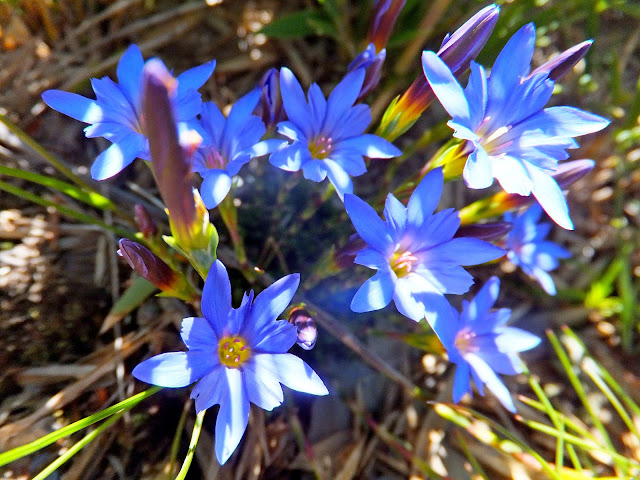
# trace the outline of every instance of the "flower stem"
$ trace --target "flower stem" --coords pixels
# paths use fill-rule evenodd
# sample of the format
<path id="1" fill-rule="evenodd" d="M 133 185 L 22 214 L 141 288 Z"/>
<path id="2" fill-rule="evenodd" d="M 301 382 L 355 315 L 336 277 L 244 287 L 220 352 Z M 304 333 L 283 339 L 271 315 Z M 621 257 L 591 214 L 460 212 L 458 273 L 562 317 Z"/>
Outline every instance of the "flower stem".
<path id="1" fill-rule="evenodd" d="M 188 451 L 182 466 L 175 480 L 184 480 L 190 468 L 198 441 L 202 426 L 203 420 L 206 410 L 204 410 L 198 414 L 196 418 Z"/>

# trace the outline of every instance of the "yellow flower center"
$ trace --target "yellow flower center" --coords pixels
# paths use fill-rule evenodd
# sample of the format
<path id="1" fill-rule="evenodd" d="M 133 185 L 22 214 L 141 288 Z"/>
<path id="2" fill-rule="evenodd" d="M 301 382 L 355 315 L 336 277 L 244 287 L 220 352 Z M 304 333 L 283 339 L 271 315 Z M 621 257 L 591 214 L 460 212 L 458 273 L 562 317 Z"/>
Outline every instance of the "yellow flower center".
<path id="1" fill-rule="evenodd" d="M 332 151 L 333 146 L 333 142 L 331 137 L 320 136 L 310 141 L 308 146 L 311 154 L 312 158 L 317 159 L 324 159 L 330 155 Z"/>
<path id="2" fill-rule="evenodd" d="M 475 338 L 475 333 L 468 328 L 464 328 L 458 332 L 456 336 L 455 343 L 456 346 L 460 352 L 468 352 L 474 350 L 473 342 L 474 336 Z"/>
<path id="3" fill-rule="evenodd" d="M 390 260 L 390 264 L 391 268 L 397 276 L 398 278 L 402 278 L 412 271 L 414 262 L 417 262 L 417 257 L 408 251 L 403 251 L 401 252 L 395 252 Z"/>
<path id="4" fill-rule="evenodd" d="M 221 363 L 227 367 L 232 368 L 238 368 L 247 361 L 250 356 L 251 351 L 244 338 L 235 336 L 237 337 L 224 337 L 220 339 L 218 352 Z"/>

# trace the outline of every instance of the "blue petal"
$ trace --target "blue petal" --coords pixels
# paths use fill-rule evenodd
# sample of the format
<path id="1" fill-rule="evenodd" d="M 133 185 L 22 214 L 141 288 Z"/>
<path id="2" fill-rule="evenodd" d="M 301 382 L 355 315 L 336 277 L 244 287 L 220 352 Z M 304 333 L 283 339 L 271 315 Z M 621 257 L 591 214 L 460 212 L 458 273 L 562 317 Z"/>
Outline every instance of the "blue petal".
<path id="1" fill-rule="evenodd" d="M 492 165 L 491 160 L 485 150 L 481 147 L 477 147 L 469 156 L 463 170 L 463 176 L 465 183 L 469 188 L 476 189 L 482 189 L 487 188 L 493 184 Z"/>
<path id="2" fill-rule="evenodd" d="M 372 311 L 381 309 L 387 306 L 393 297 L 396 275 L 388 267 L 378 271 L 374 276 L 365 281 L 356 293 L 351 302 L 351 310 L 359 313 Z"/>
<path id="3" fill-rule="evenodd" d="M 514 193 L 523 196 L 529 196 L 533 187 L 533 182 L 525 165 L 521 160 L 508 156 L 502 156 L 498 157 L 492 157 L 492 174 L 499 182 L 504 190 L 508 193 Z"/>
<path id="4" fill-rule="evenodd" d="M 300 282 L 300 275 L 296 273 L 283 277 L 258 294 L 252 306 L 250 316 L 246 325 L 248 335 L 252 331 L 259 332 L 266 326 L 273 323 L 277 318 L 287 307 L 295 294 Z"/>
<path id="5" fill-rule="evenodd" d="M 114 143 L 117 143 L 132 132 L 131 128 L 127 125 L 123 125 L 119 123 L 107 122 L 100 122 L 88 126 L 84 128 L 85 136 L 89 138 L 103 137 Z"/>
<path id="6" fill-rule="evenodd" d="M 346 115 L 342 119 L 342 123 L 349 126 L 338 133 L 334 133 L 332 138 L 335 144 L 336 143 L 347 137 L 362 135 L 371 122 L 371 114 L 369 106 L 365 104 L 359 104 L 352 107 Z"/>
<path id="7" fill-rule="evenodd" d="M 91 78 L 91 84 L 97 98 L 97 103 L 103 108 L 103 117 L 104 121 L 110 121 L 127 125 L 134 129 L 138 121 L 136 106 L 131 104 L 124 94 L 120 86 L 108 77 L 100 79 Z"/>
<path id="8" fill-rule="evenodd" d="M 344 200 L 345 208 L 357 232 L 366 243 L 375 250 L 386 256 L 392 254 L 393 241 L 386 227 L 385 223 L 378 215 L 372 207 L 355 195 L 346 194 Z"/>
<path id="9" fill-rule="evenodd" d="M 354 260 L 354 263 L 370 268 L 377 269 L 389 265 L 389 261 L 387 257 L 374 250 L 370 248 L 366 248 L 358 252 Z"/>
<path id="10" fill-rule="evenodd" d="M 326 112 L 327 101 L 322 93 L 319 86 L 314 82 L 310 87 L 308 93 L 309 104 L 311 113 L 313 120 L 314 125 L 320 126 L 323 124 Z"/>
<path id="11" fill-rule="evenodd" d="M 531 270 L 532 275 L 547 294 L 552 296 L 556 295 L 556 289 L 552 276 L 542 269 L 534 266 Z"/>
<path id="12" fill-rule="evenodd" d="M 324 395 L 328 394 L 328 390 L 318 375 L 306 363 L 296 356 L 288 354 L 258 354 L 254 355 L 255 363 L 258 367 L 271 373 L 282 384 L 294 390 L 315 395 Z"/>
<path id="13" fill-rule="evenodd" d="M 567 203 L 563 193 L 553 177 L 535 167 L 528 168 L 533 183 L 532 192 L 542 207 L 552 220 L 553 220 L 561 227 L 569 230 L 573 230 L 573 224 L 569 216 L 569 212 Z"/>
<path id="14" fill-rule="evenodd" d="M 390 158 L 402 155 L 402 151 L 386 140 L 376 135 L 370 134 L 364 134 L 357 136 L 351 137 L 340 141 L 339 146 L 340 149 L 348 149 L 370 158 Z"/>
<path id="15" fill-rule="evenodd" d="M 415 253 L 419 253 L 432 247 L 451 240 L 461 224 L 458 213 L 453 208 L 449 208 L 436 213 L 427 219 L 423 224 L 416 226 L 408 224 L 408 236 L 412 239 L 410 247 L 411 251 Z"/>
<path id="16" fill-rule="evenodd" d="M 453 392 L 453 399 L 454 403 L 458 403 L 467 393 L 471 394 L 470 373 L 469 366 L 466 362 L 462 362 L 457 365 L 454 377 Z"/>
<path id="17" fill-rule="evenodd" d="M 293 141 L 300 141 L 307 144 L 307 135 L 303 132 L 293 123 L 289 121 L 278 122 L 277 128 L 277 132 L 282 135 Z"/>
<path id="18" fill-rule="evenodd" d="M 451 263 L 464 266 L 481 264 L 501 257 L 507 254 L 505 250 L 490 243 L 471 237 L 459 237 L 431 248 L 428 252 L 430 263 Z"/>
<path id="19" fill-rule="evenodd" d="M 396 307 L 401 314 L 413 320 L 418 321 L 422 319 L 427 315 L 427 319 L 434 329 L 439 317 L 450 315 L 450 306 L 445 298 L 438 289 L 421 276 L 413 272 L 397 280 L 393 297 Z"/>
<path id="20" fill-rule="evenodd" d="M 243 127 L 252 116 L 252 113 L 256 106 L 260 98 L 261 91 L 256 88 L 236 101 L 233 106 L 226 121 L 223 137 L 229 140 Z M 262 125 L 264 127 L 261 120 L 257 117 L 255 117 Z"/>
<path id="21" fill-rule="evenodd" d="M 243 150 L 242 153 L 246 153 L 250 155 L 251 159 L 257 157 L 272 153 L 285 146 L 288 142 L 283 140 L 277 139 L 268 139 L 259 142 L 250 147 Z"/>
<path id="22" fill-rule="evenodd" d="M 212 75 L 216 65 L 216 61 L 213 60 L 206 63 L 188 70 L 184 72 L 177 77 L 178 85 L 178 98 L 180 98 L 182 94 L 188 90 L 197 90 L 204 85 L 204 84 Z"/>
<path id="23" fill-rule="evenodd" d="M 281 404 L 284 398 L 282 389 L 278 380 L 270 371 L 261 368 L 254 360 L 246 363 L 243 369 L 247 396 L 250 402 L 265 410 L 270 411 Z"/>
<path id="24" fill-rule="evenodd" d="M 329 96 L 327 103 L 325 122 L 323 126 L 323 132 L 331 136 L 343 136 L 346 130 L 351 131 L 351 126 L 344 124 L 344 119 L 350 109 L 354 104 L 360 92 L 364 79 L 365 73 L 364 69 L 356 69 L 345 76 L 342 81 L 338 83 Z"/>
<path id="25" fill-rule="evenodd" d="M 414 227 L 420 227 L 429 219 L 439 202 L 443 185 L 443 174 L 442 169 L 438 168 L 428 173 L 417 186 L 410 198 L 407 207 L 407 222 Z"/>
<path id="26" fill-rule="evenodd" d="M 450 116 L 458 122 L 465 125 L 470 125 L 471 115 L 469 104 L 462 88 L 447 65 L 433 52 L 429 51 L 424 51 L 422 55 L 422 63 L 423 71 L 434 93 L 444 108 Z"/>
<path id="27" fill-rule="evenodd" d="M 212 209 L 219 205 L 230 191 L 232 180 L 225 170 L 213 169 L 202 173 L 203 179 L 202 185 L 200 190 L 203 202 L 207 209 Z"/>
<path id="28" fill-rule="evenodd" d="M 181 337 L 186 346 L 191 350 L 203 350 L 210 351 L 218 347 L 218 337 L 206 319 L 201 317 L 187 317 L 189 318 L 184 318 L 182 322 Z"/>
<path id="29" fill-rule="evenodd" d="M 102 121 L 103 117 L 103 111 L 96 101 L 87 98 L 76 94 L 57 90 L 48 90 L 42 93 L 42 99 L 51 108 L 82 122 L 89 123 L 96 123 Z"/>
<path id="30" fill-rule="evenodd" d="M 246 429 L 249 417 L 250 405 L 242 377 L 243 373 L 240 369 L 226 368 L 224 371 L 228 387 L 228 395 L 220 403 L 220 407 L 216 421 L 215 432 L 215 447 L 216 457 L 221 466 L 224 464 L 236 449 Z"/>
<path id="31" fill-rule="evenodd" d="M 512 352 L 523 352 L 537 347 L 540 343 L 541 339 L 535 335 L 522 329 L 511 327 L 502 327 L 499 334 L 495 340 L 498 350 L 505 353 Z"/>
<path id="32" fill-rule="evenodd" d="M 197 351 L 193 352 L 174 352 L 161 354 L 150 358 L 137 365 L 133 370 L 132 374 L 138 379 L 147 383 L 164 387 L 175 388 L 184 387 L 192 383 L 201 378 L 213 369 L 216 365 L 215 357 L 209 352 Z"/>
<path id="33" fill-rule="evenodd" d="M 471 71 L 468 84 L 464 91 L 465 95 L 468 101 L 470 111 L 469 126 L 470 130 L 475 130 L 481 123 L 485 116 L 485 110 L 488 102 L 487 81 L 486 71 L 483 67 L 475 62 L 471 62 L 470 69 Z"/>
<path id="34" fill-rule="evenodd" d="M 407 222 L 407 212 L 406 208 L 393 194 L 389 193 L 385 203 L 384 216 L 389 226 L 393 229 L 394 233 L 393 237 L 397 241 L 405 231 Z"/>
<path id="35" fill-rule="evenodd" d="M 460 295 L 466 293 L 473 284 L 473 277 L 462 267 L 453 263 L 440 262 L 436 256 L 433 260 L 432 265 L 421 265 L 416 268 L 415 272 L 424 278 L 436 289 L 441 293 L 456 294 Z"/>
<path id="36" fill-rule="evenodd" d="M 139 48 L 133 43 L 125 52 L 118 63 L 117 70 L 117 76 L 119 84 L 134 110 L 141 98 L 142 85 L 141 85 L 144 62 L 142 54 Z"/>
<path id="37" fill-rule="evenodd" d="M 297 340 L 297 331 L 296 327 L 285 320 L 273 321 L 263 327 L 259 333 L 244 335 L 247 337 L 253 337 L 251 342 L 257 342 L 252 348 L 253 352 L 264 353 L 286 353 L 293 345 Z"/>
<path id="38" fill-rule="evenodd" d="M 330 157 L 324 160 L 331 160 L 338 164 L 349 175 L 353 177 L 366 173 L 367 169 L 362 155 L 360 154 L 338 148 L 333 151 Z"/>
<path id="39" fill-rule="evenodd" d="M 545 109 L 534 117 L 530 119 L 530 123 L 544 124 L 544 131 L 550 135 L 574 137 L 592 133 L 599 131 L 608 126 L 610 122 L 608 119 L 599 116 L 573 107 L 565 106 L 559 106 Z"/>
<path id="40" fill-rule="evenodd" d="M 309 180 L 316 182 L 321 182 L 326 178 L 327 174 L 327 166 L 324 160 L 311 159 L 303 164 L 302 168 L 304 177 Z"/>
<path id="41" fill-rule="evenodd" d="M 231 287 L 227 270 L 220 260 L 216 260 L 210 269 L 203 288 L 201 305 L 201 309 L 204 316 L 211 325 L 218 338 L 226 334 L 225 329 L 231 308 Z M 227 332 L 231 334 L 236 334 L 239 332 Z"/>
<path id="42" fill-rule="evenodd" d="M 301 85 L 291 71 L 287 67 L 280 69 L 280 85 L 283 104 L 285 110 L 291 122 L 297 126 L 304 134 L 308 138 L 313 135 L 313 126 L 311 122 L 312 116 L 303 91 Z"/>
<path id="43" fill-rule="evenodd" d="M 206 102 L 202 104 L 201 111 L 201 122 L 206 132 L 210 137 L 210 145 L 217 150 L 221 149 L 222 137 L 222 133 L 225 127 L 226 119 L 216 104 L 212 102 Z"/>
<path id="44" fill-rule="evenodd" d="M 326 168 L 327 177 L 335 189 L 340 199 L 343 199 L 345 194 L 352 194 L 353 190 L 353 185 L 350 176 L 340 164 L 327 158 L 323 162 Z"/>
<path id="45" fill-rule="evenodd" d="M 516 410 L 508 390 L 502 381 L 482 358 L 472 353 L 465 354 L 465 358 L 468 362 L 481 381 L 483 383 L 487 386 L 503 405 L 506 409 L 515 414 Z"/>
<path id="46" fill-rule="evenodd" d="M 306 144 L 299 141 L 297 141 L 290 145 L 279 149 L 272 153 L 269 159 L 270 163 L 276 167 L 286 171 L 294 172 L 300 170 L 305 164 L 311 160 L 311 154 Z"/>
<path id="47" fill-rule="evenodd" d="M 199 381 L 191 392 L 190 398 L 195 399 L 196 412 L 199 413 L 217 404 L 221 403 L 228 394 L 228 388 L 224 374 L 226 368 L 220 363 Z"/>
<path id="48" fill-rule="evenodd" d="M 485 316 L 493 306 L 499 295 L 500 283 L 500 279 L 494 276 L 487 281 L 472 300 L 466 304 L 461 315 L 465 323 L 471 326 L 484 320 Z"/>
<path id="49" fill-rule="evenodd" d="M 114 143 L 98 156 L 92 165 L 91 170 L 91 175 L 94 180 L 103 180 L 112 177 L 121 171 L 131 163 L 138 157 L 142 155 L 148 147 L 148 141 L 144 136 L 138 133 L 132 132 L 129 135 L 121 139 L 118 143 Z"/>

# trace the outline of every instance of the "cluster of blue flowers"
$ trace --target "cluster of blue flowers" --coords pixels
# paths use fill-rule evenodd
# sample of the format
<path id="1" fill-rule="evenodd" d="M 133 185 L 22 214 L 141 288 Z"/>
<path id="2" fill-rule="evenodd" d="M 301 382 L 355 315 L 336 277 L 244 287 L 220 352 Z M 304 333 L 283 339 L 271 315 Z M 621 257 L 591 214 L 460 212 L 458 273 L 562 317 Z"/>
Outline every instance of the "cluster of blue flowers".
<path id="1" fill-rule="evenodd" d="M 552 295 L 556 289 L 549 274 L 569 252 L 546 239 L 551 224 L 538 223 L 543 209 L 560 227 L 573 228 L 564 194 L 553 175 L 559 172 L 559 162 L 568 158 L 567 149 L 578 147 L 574 138 L 606 127 L 608 120 L 572 107 L 546 107 L 561 69 L 584 53 L 584 49 L 530 72 L 535 36 L 534 25 L 525 25 L 508 41 L 489 73 L 473 61 L 494 25 L 499 9 L 494 5 L 483 10 L 444 42 L 447 48 L 438 53 L 425 51 L 422 56 L 424 77 L 416 81 L 421 97 L 428 88 L 452 118 L 449 123 L 465 157 L 462 179 L 470 189 L 488 188 L 496 178 L 506 193 L 535 197 L 539 203 L 520 213 L 507 213 L 505 220 L 513 227 L 501 246 L 460 234 L 461 216 L 452 208 L 437 211 L 445 179 L 443 168 L 433 168 L 419 180 L 406 205 L 389 193 L 382 219 L 373 207 L 353 193 L 353 178 L 365 174 L 368 159 L 390 159 L 403 153 L 386 138 L 366 132 L 372 120 L 369 106 L 359 102 L 377 86 L 386 51 L 371 42 L 327 98 L 316 83 L 306 93 L 290 69 L 269 72 L 259 86 L 235 102 L 226 118 L 213 102 L 203 103 L 198 90 L 214 72 L 214 60 L 169 79 L 178 137 L 189 157 L 191 172 L 201 175 L 200 194 L 207 209 L 217 207 L 232 190 L 234 179 L 251 159 L 268 155 L 271 165 L 319 183 L 327 177 L 341 200 L 363 245 L 353 262 L 377 271 L 356 292 L 350 307 L 355 313 L 383 309 L 393 301 L 399 313 L 417 322 L 425 318 L 457 367 L 453 390 L 454 402 L 472 392 L 471 377 L 481 394 L 485 384 L 508 410 L 516 411 L 511 396 L 498 375 L 522 372 L 517 353 L 535 347 L 541 339 L 525 331 L 507 326 L 510 309 L 492 310 L 499 293 L 499 280 L 493 276 L 469 302 L 463 301 L 462 313 L 452 308 L 446 296 L 467 294 L 475 280 L 463 267 L 495 261 L 505 255 Z M 256 296 L 246 293 L 239 308 L 231 308 L 231 287 L 225 267 L 217 260 L 211 266 L 202 291 L 202 317 L 183 319 L 181 336 L 189 351 L 160 354 L 139 364 L 132 373 L 140 380 L 173 389 L 197 382 L 191 394 L 199 413 L 219 403 L 215 434 L 216 459 L 223 464 L 235 450 L 247 426 L 250 402 L 270 411 L 284 401 L 281 385 L 320 396 L 329 393 L 317 374 L 299 358 L 287 353 L 297 340 L 296 326 L 276 318 L 285 311 L 299 284 L 299 274 L 284 277 Z M 144 62 L 140 50 L 132 44 L 117 66 L 118 84 L 108 78 L 91 80 L 96 100 L 61 91 L 46 91 L 42 98 L 51 107 L 87 124 L 86 137 L 104 137 L 113 144 L 96 158 L 90 173 L 96 180 L 111 178 L 137 158 L 151 160 L 147 121 L 142 113 Z M 469 84 L 463 89 L 456 78 L 470 64 Z M 388 0 L 380 10 L 380 16 L 389 10 Z M 407 124 L 411 121 L 394 118 L 394 123 Z"/>

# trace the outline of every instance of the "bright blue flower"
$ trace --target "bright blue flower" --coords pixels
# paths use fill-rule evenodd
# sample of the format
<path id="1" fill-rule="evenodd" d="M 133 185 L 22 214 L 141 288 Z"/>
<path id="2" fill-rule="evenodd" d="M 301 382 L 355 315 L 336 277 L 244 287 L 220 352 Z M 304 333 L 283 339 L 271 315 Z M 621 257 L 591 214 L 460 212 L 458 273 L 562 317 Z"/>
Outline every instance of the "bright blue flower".
<path id="1" fill-rule="evenodd" d="M 513 227 L 506 239 L 507 257 L 514 264 L 521 267 L 526 274 L 536 279 L 542 288 L 550 295 L 555 295 L 556 291 L 553 280 L 548 272 L 558 267 L 558 259 L 565 259 L 571 256 L 570 252 L 551 241 L 545 240 L 552 226 L 547 223 L 537 223 L 540 219 L 543 210 L 536 203 L 518 216 L 508 212 L 505 216 L 505 221 L 512 222 Z"/>
<path id="2" fill-rule="evenodd" d="M 142 115 L 142 85 L 144 61 L 140 49 L 135 45 L 131 45 L 126 51 L 117 65 L 118 84 L 108 77 L 90 80 L 97 99 L 93 100 L 76 94 L 57 90 L 49 90 L 43 93 L 42 98 L 50 107 L 75 119 L 90 124 L 84 129 L 86 137 L 103 137 L 114 143 L 98 156 L 91 168 L 92 177 L 97 180 L 107 179 L 117 174 L 127 166 L 136 158 L 150 160 L 148 139 L 145 135 L 145 127 Z M 201 97 L 197 91 L 211 75 L 215 67 L 215 60 L 186 71 L 177 77 L 174 101 L 174 110 L 179 129 L 185 131 L 192 128 L 196 128 L 195 120 L 201 109 Z"/>
<path id="3" fill-rule="evenodd" d="M 468 86 L 463 90 L 445 63 L 434 52 L 424 52 L 422 58 L 424 74 L 445 109 L 452 117 L 448 124 L 454 131 L 454 136 L 469 141 L 470 153 L 464 168 L 463 177 L 468 187 L 477 189 L 489 187 L 496 178 L 506 192 L 527 196 L 532 193 L 552 219 L 564 228 L 573 229 L 563 193 L 551 175 L 555 172 L 559 161 L 569 158 L 566 150 L 579 146 L 573 138 L 600 130 L 609 124 L 608 120 L 573 107 L 563 106 L 542 109 L 552 95 L 554 84 L 547 70 L 529 75 L 535 39 L 535 27 L 530 23 L 514 34 L 496 59 L 489 77 L 482 66 L 472 62 Z"/>
<path id="4" fill-rule="evenodd" d="M 213 102 L 203 103 L 201 117 L 201 125 L 206 135 L 203 144 L 195 153 L 193 159 L 193 170 L 202 176 L 201 196 L 206 207 L 210 209 L 216 207 L 227 195 L 231 187 L 233 176 L 237 175 L 243 165 L 247 163 L 254 157 L 268 153 L 282 144 L 281 140 L 267 140 L 256 145 L 267 130 L 261 118 L 252 114 L 260 98 L 261 91 L 256 89 L 238 100 L 233 106 L 227 119 Z"/>
<path id="5" fill-rule="evenodd" d="M 365 312 L 384 308 L 393 299 L 399 312 L 416 321 L 425 317 L 436 330 L 441 318 L 448 317 L 450 306 L 443 294 L 464 294 L 473 283 L 473 278 L 462 266 L 479 264 L 504 256 L 504 250 L 484 241 L 469 237 L 452 238 L 460 225 L 459 215 L 453 208 L 433 213 L 439 201 L 443 185 L 443 174 L 441 169 L 435 169 L 428 173 L 413 192 L 406 207 L 391 194 L 387 197 L 384 213 L 385 220 L 381 219 L 372 207 L 354 195 L 345 195 L 345 207 L 359 235 L 369 245 L 357 254 L 354 262 L 379 271 L 373 277 L 366 281 L 354 296 L 350 307 L 356 312 Z"/>
<path id="6" fill-rule="evenodd" d="M 363 156 L 374 158 L 390 158 L 400 155 L 401 151 L 387 141 L 378 136 L 363 133 L 371 121 L 370 107 L 363 104 L 354 105 L 362 87 L 365 76 L 365 70 L 360 68 L 348 74 L 335 88 L 327 100 L 316 83 L 312 84 L 306 97 L 300 84 L 291 71 L 283 67 L 280 72 L 280 84 L 284 107 L 289 120 L 278 123 L 278 133 L 289 139 L 290 143 L 271 154 L 270 161 L 273 165 L 287 171 L 297 171 L 302 169 L 305 178 L 318 182 L 328 177 L 340 197 L 353 191 L 351 176 L 358 176 L 366 172 L 366 168 Z"/>
<path id="7" fill-rule="evenodd" d="M 482 396 L 485 384 L 508 410 L 515 413 L 515 407 L 508 391 L 497 374 L 517 374 L 523 371 L 522 363 L 516 353 L 535 348 L 540 342 L 540 338 L 522 329 L 505 326 L 510 317 L 511 310 L 506 308 L 491 311 L 499 293 L 500 283 L 498 277 L 491 277 L 470 302 L 464 301 L 461 314 L 451 307 L 449 318 L 441 323 L 440 328 L 435 331 L 446 350 L 450 361 L 457 365 L 453 388 L 453 399 L 457 404 L 466 393 L 471 393 L 470 377 L 474 380 L 476 387 Z"/>
<path id="8" fill-rule="evenodd" d="M 287 352 L 297 340 L 296 327 L 286 321 L 275 321 L 291 301 L 299 283 L 299 274 L 289 275 L 279 280 L 262 292 L 253 301 L 253 291 L 246 293 L 238 310 L 231 307 L 231 288 L 227 271 L 219 259 L 212 267 L 205 282 L 201 307 L 204 318 L 185 318 L 182 323 L 181 337 L 188 348 L 188 352 L 172 352 L 155 356 L 139 364 L 132 372 L 135 377 L 148 383 L 171 388 L 183 387 L 198 381 L 191 394 L 198 413 L 220 404 L 215 429 L 215 452 L 219 463 L 224 464 L 234 451 L 242 438 L 248 422 L 250 402 L 268 411 L 282 404 L 283 398 L 281 383 L 295 390 L 316 395 L 326 395 L 328 391 L 320 378 L 304 361 Z"/>

